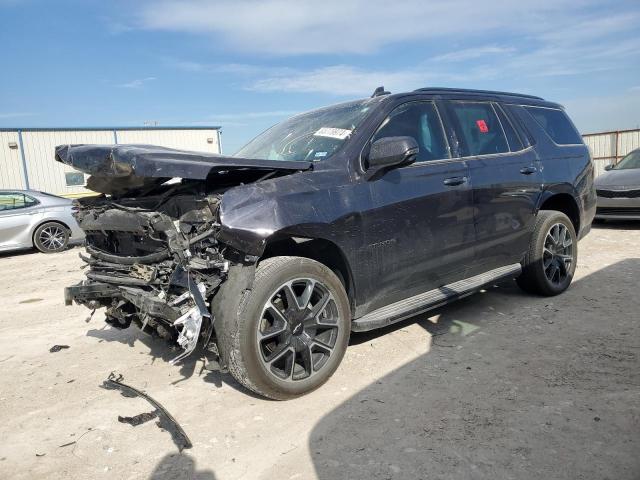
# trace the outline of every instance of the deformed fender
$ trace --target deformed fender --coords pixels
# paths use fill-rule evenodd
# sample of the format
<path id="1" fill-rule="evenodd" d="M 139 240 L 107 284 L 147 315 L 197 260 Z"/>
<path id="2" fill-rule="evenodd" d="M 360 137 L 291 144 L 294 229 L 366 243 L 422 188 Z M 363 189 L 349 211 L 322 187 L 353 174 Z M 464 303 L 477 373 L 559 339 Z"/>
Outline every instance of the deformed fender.
<path id="1" fill-rule="evenodd" d="M 217 239 L 239 251 L 254 256 L 261 256 L 269 239 L 279 235 L 294 235 L 313 238 L 321 231 L 325 234 L 332 229 L 331 225 L 354 208 L 352 196 L 347 197 L 347 193 L 353 193 L 335 186 L 330 182 L 336 182 L 335 172 L 324 172 L 316 171 L 312 181 L 310 172 L 303 172 L 266 181 L 234 187 L 226 191 L 222 196 L 218 211 L 220 227 Z"/>
<path id="2" fill-rule="evenodd" d="M 240 305 L 244 299 L 250 292 L 252 288 L 255 276 L 256 264 L 232 264 L 229 268 L 227 275 L 227 280 L 223 282 L 219 289 L 211 301 L 211 312 L 214 319 L 214 329 L 221 360 L 226 364 L 226 361 L 233 352 L 227 351 L 228 346 L 233 344 L 232 339 L 238 335 L 238 313 Z"/>

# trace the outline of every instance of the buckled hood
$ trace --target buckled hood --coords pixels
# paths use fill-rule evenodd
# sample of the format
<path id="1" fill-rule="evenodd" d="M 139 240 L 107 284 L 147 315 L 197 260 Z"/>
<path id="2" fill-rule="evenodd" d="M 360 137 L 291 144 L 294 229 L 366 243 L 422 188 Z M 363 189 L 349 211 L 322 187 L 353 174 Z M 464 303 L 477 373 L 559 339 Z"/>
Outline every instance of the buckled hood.
<path id="1" fill-rule="evenodd" d="M 249 159 L 199 152 L 186 151 L 148 145 L 62 145 L 55 148 L 55 156 L 56 160 L 92 176 L 87 186 L 93 190 L 103 193 L 113 193 L 114 186 L 117 190 L 137 188 L 163 182 L 175 177 L 204 180 L 212 173 L 231 170 L 288 171 L 292 172 L 311 169 L 312 162 Z"/>

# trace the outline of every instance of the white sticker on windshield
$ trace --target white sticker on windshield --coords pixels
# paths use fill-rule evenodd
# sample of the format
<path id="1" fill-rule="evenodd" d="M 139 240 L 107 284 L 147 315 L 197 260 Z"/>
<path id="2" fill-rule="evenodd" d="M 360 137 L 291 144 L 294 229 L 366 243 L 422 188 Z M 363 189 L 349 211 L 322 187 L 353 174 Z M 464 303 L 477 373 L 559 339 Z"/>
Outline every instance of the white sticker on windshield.
<path id="1" fill-rule="evenodd" d="M 323 127 L 314 133 L 314 136 L 333 138 L 337 139 L 342 140 L 346 139 L 353 131 L 348 129 L 335 128 Z"/>

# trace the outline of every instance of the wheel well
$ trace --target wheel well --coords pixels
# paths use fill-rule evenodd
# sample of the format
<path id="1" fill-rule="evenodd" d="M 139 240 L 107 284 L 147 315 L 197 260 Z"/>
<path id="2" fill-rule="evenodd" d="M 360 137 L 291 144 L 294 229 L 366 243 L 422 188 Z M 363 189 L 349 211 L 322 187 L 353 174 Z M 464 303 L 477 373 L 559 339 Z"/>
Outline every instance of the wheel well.
<path id="1" fill-rule="evenodd" d="M 47 223 L 56 223 L 63 226 L 71 235 L 71 231 L 70 227 L 63 222 L 58 220 L 44 220 L 35 226 L 32 233 L 32 242 L 35 247 L 35 235 L 37 230 L 43 225 Z"/>
<path id="2" fill-rule="evenodd" d="M 580 225 L 580 218 L 579 209 L 575 200 L 570 194 L 564 193 L 560 193 L 552 196 L 544 201 L 539 210 L 555 210 L 566 214 L 571 221 L 577 234 L 579 233 Z"/>
<path id="3" fill-rule="evenodd" d="M 276 256 L 297 256 L 311 259 L 323 264 L 332 270 L 342 282 L 350 302 L 352 311 L 355 306 L 355 291 L 352 275 L 347 261 L 339 247 L 332 242 L 322 239 L 312 239 L 296 237 L 287 238 L 274 240 L 268 243 L 262 256 L 259 261 Z"/>

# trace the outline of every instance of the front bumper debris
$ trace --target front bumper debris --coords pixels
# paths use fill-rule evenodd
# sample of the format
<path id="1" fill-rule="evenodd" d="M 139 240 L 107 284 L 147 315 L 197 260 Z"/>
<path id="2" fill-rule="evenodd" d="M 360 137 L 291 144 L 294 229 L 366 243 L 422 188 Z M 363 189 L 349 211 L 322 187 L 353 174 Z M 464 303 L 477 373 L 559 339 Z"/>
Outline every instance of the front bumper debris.
<path id="1" fill-rule="evenodd" d="M 127 328 L 133 323 L 146 332 L 160 337 L 184 349 L 170 363 L 176 363 L 193 353 L 201 339 L 206 347 L 212 338 L 214 320 L 209 311 L 209 303 L 221 283 L 225 280 L 229 262 L 222 254 L 222 247 L 215 238 L 218 225 L 216 218 L 219 195 L 172 195 L 170 190 L 154 198 L 112 200 L 104 197 L 85 200 L 77 207 L 76 218 L 86 233 L 88 255 L 80 254 L 80 258 L 87 264 L 86 280 L 65 289 L 65 302 L 68 306 L 75 302 L 91 309 L 106 308 L 105 319 L 108 324 L 121 329 Z"/>

